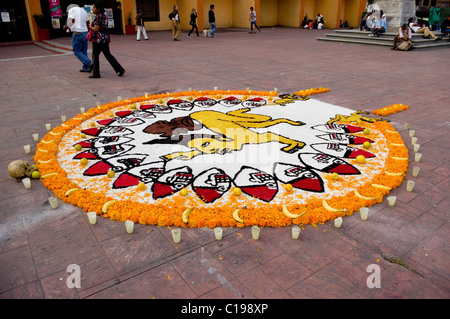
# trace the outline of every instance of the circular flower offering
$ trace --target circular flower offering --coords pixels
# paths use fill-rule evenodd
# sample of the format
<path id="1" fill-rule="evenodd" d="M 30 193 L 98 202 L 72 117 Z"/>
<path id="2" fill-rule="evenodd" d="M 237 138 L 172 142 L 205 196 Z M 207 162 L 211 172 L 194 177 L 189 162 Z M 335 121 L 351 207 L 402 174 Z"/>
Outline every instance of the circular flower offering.
<path id="1" fill-rule="evenodd" d="M 329 91 L 321 88 L 280 95 L 276 92 L 232 91 L 196 91 L 148 95 L 98 106 L 78 115 L 50 131 L 38 144 L 35 158 L 42 182 L 62 200 L 113 220 L 132 221 L 150 225 L 189 227 L 269 226 L 276 227 L 298 224 L 319 223 L 358 211 L 362 207 L 381 202 L 383 196 L 403 182 L 408 163 L 408 152 L 400 136 L 388 122 L 382 119 L 370 117 L 364 112 L 351 110 L 311 99 L 298 93 L 311 95 Z"/>

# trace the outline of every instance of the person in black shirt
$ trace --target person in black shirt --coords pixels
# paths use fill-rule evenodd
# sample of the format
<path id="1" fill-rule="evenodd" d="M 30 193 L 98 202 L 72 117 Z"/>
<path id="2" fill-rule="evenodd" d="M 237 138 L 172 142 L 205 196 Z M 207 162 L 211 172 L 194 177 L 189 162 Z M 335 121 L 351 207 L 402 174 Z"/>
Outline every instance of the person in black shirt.
<path id="1" fill-rule="evenodd" d="M 444 35 L 448 34 L 449 36 L 449 42 L 450 40 L 450 15 L 448 15 L 447 19 L 442 22 L 441 27 L 441 31 Z"/>
<path id="2" fill-rule="evenodd" d="M 144 20 L 142 14 L 142 10 L 138 10 L 138 15 L 136 16 L 137 34 L 137 41 L 140 41 L 141 36 L 141 32 L 144 37 L 146 41 L 147 39 L 148 41 L 148 36 L 147 36 L 144 24 Z"/>
<path id="3" fill-rule="evenodd" d="M 209 16 L 209 21 L 211 28 L 209 33 L 210 33 L 211 38 L 212 38 L 216 37 L 214 35 L 217 29 L 216 25 L 214 9 L 214 5 L 212 4 L 210 5 Z"/>
<path id="4" fill-rule="evenodd" d="M 194 30 L 195 29 L 197 36 L 198 37 L 199 37 L 198 28 L 196 22 L 197 16 L 197 12 L 195 8 L 193 8 L 191 12 L 190 20 L 190 24 L 192 27 L 187 37 L 190 37 L 191 34 Z"/>

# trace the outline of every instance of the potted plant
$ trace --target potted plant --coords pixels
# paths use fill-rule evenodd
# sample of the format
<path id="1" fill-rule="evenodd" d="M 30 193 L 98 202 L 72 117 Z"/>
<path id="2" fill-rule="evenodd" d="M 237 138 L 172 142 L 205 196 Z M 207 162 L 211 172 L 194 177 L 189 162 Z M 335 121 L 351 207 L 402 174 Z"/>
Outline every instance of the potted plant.
<path id="1" fill-rule="evenodd" d="M 49 28 L 46 27 L 46 23 L 45 16 L 41 14 L 34 14 L 33 17 L 35 20 L 38 27 L 38 33 L 39 39 L 40 41 L 44 40 L 48 40 L 50 39 L 49 32 Z"/>
<path id="2" fill-rule="evenodd" d="M 131 12 L 129 12 L 128 15 L 128 24 L 124 27 L 126 27 L 126 33 L 127 35 L 131 35 L 135 34 L 135 25 L 132 25 Z"/>

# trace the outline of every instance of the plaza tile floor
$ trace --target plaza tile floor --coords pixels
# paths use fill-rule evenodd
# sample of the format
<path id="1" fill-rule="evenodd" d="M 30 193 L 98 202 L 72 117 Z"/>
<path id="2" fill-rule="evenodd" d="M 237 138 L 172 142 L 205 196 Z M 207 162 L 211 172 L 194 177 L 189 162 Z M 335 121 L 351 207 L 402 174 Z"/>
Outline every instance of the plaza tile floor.
<path id="1" fill-rule="evenodd" d="M 79 72 L 80 62 L 71 54 L 56 54 L 33 45 L 0 48 L 0 108 L 2 112 L 0 121 L 0 299 L 101 298 L 251 299 L 350 298 L 389 299 L 401 298 L 450 298 L 449 198 L 450 178 L 450 120 L 448 68 L 449 49 L 397 52 L 381 47 L 320 42 L 315 39 L 327 31 L 280 28 L 265 28 L 261 33 L 250 34 L 246 31 L 218 31 L 216 39 L 183 36 L 179 42 L 172 41 L 170 32 L 148 32 L 150 40 L 137 42 L 134 36 L 112 35 L 111 51 L 126 69 L 124 77 L 118 77 L 102 56 L 101 61 L 101 79 L 89 79 L 88 74 Z M 393 208 L 385 202 L 371 207 L 368 221 L 361 221 L 358 214 L 344 218 L 343 226 L 338 229 L 330 222 L 316 226 L 306 225 L 298 240 L 291 239 L 290 228 L 264 228 L 258 241 L 253 240 L 249 229 L 227 228 L 222 241 L 215 241 L 212 229 L 183 229 L 181 243 L 173 244 L 169 228 L 138 225 L 133 234 L 127 234 L 123 223 L 102 218 L 92 227 L 84 212 L 78 208 L 61 202 L 57 210 L 51 209 L 47 200 L 51 193 L 37 180 L 33 180 L 31 189 L 27 190 L 7 173 L 7 164 L 16 159 L 32 160 L 32 154 L 24 154 L 23 145 L 30 144 L 35 152 L 32 133 L 46 134 L 44 123 L 60 125 L 60 115 L 75 116 L 81 107 L 89 108 L 116 100 L 150 93 L 213 89 L 234 89 L 271 90 L 278 87 L 279 92 L 293 92 L 318 86 L 330 88 L 330 92 L 317 95 L 314 99 L 357 110 L 371 110 L 397 103 L 409 104 L 410 109 L 388 117 L 402 136 L 413 155 L 407 130 L 402 127 L 406 121 L 415 131 L 423 158 L 418 164 L 412 161 L 406 179 L 416 181 L 414 192 L 406 192 L 406 183 L 391 192 L 399 199 Z M 81 288 L 69 288 L 66 283 L 69 274 L 67 266 L 78 264 L 81 270 Z M 373 263 L 381 268 L 381 288 L 369 288 L 366 282 L 371 273 L 366 270 Z M 413 163 L 421 168 L 419 177 L 411 177 Z M 70 37 L 52 40 L 62 45 L 70 45 Z"/>

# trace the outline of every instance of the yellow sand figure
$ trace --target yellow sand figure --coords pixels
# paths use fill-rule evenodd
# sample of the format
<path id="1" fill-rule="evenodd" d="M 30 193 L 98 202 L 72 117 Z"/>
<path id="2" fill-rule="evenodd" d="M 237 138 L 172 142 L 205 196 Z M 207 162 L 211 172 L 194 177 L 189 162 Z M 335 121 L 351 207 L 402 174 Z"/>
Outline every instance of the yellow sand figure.
<path id="1" fill-rule="evenodd" d="M 270 132 L 264 133 L 256 133 L 248 128 L 266 128 L 281 123 L 285 123 L 296 126 L 304 125 L 304 123 L 289 120 L 283 118 L 274 120 L 269 116 L 254 114 L 246 114 L 251 108 L 245 108 L 239 110 L 223 113 L 216 111 L 201 111 L 190 114 L 191 118 L 200 122 L 205 127 L 219 135 L 212 137 L 198 138 L 194 138 L 186 144 L 193 150 L 186 152 L 176 152 L 163 156 L 167 159 L 177 159 L 187 160 L 201 154 L 224 154 L 241 150 L 244 144 L 259 144 L 275 141 L 289 145 L 281 149 L 285 152 L 292 153 L 304 147 L 305 143 L 278 135 Z"/>
<path id="2" fill-rule="evenodd" d="M 283 94 L 279 96 L 279 99 L 273 101 L 273 104 L 284 106 L 287 104 L 292 103 L 297 100 L 301 100 L 304 101 L 309 99 L 309 97 L 302 96 L 294 94 L 292 94 L 286 93 L 288 94 Z"/>
<path id="3" fill-rule="evenodd" d="M 331 124 L 335 122 L 355 122 L 359 120 L 361 121 L 365 121 L 371 123 L 373 123 L 377 121 L 386 121 L 385 119 L 379 118 L 375 118 L 359 115 L 362 114 L 370 114 L 369 112 L 361 111 L 357 111 L 352 113 L 350 114 L 352 115 L 342 115 L 338 114 L 333 118 L 330 119 L 327 123 L 327 124 Z"/>

